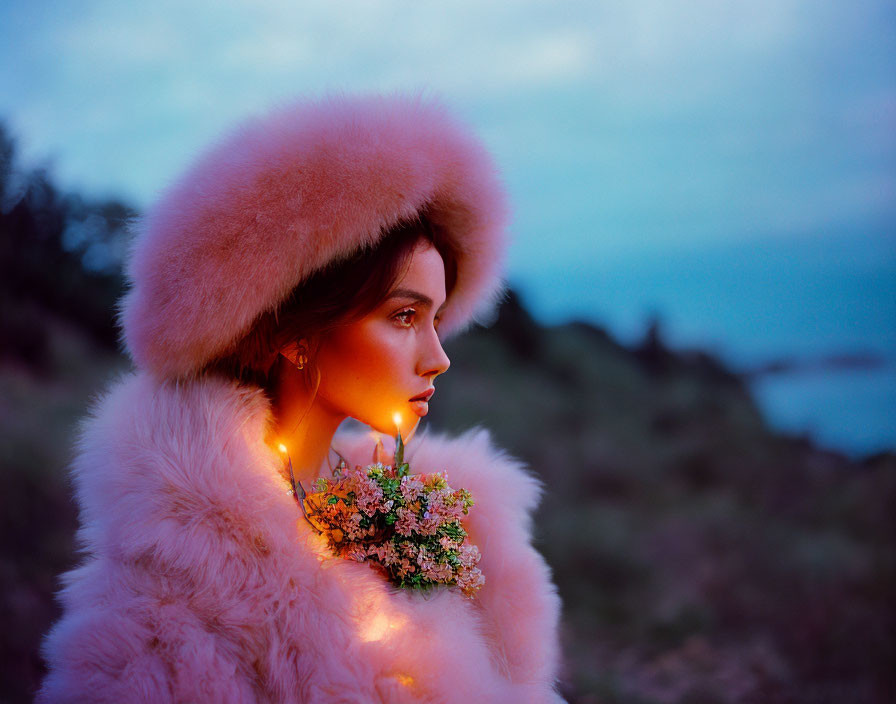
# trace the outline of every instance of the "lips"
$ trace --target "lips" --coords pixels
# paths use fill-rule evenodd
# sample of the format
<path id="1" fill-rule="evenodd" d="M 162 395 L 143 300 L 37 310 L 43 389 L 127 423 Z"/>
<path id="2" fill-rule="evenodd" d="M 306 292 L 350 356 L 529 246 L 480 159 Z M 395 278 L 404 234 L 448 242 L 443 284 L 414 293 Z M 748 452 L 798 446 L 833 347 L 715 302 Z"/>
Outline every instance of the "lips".
<path id="1" fill-rule="evenodd" d="M 435 389 L 431 387 L 421 394 L 408 400 L 412 402 L 417 401 L 428 402 L 434 393 Z"/>
<path id="2" fill-rule="evenodd" d="M 428 414 L 429 406 L 428 402 L 435 390 L 434 387 L 430 387 L 424 392 L 410 399 L 409 402 L 414 413 L 422 418 Z"/>

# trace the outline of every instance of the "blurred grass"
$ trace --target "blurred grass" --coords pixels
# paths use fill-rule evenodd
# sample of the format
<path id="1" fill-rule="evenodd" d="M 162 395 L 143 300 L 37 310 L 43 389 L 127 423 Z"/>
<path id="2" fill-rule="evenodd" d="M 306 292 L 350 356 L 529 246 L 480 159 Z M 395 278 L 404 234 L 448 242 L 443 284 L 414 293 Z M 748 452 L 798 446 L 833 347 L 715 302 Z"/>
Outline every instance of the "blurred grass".
<path id="1" fill-rule="evenodd" d="M 36 369 L 25 360 L 0 360 L 0 492 L 2 503 L 0 514 L 0 588 L 4 595 L 0 615 L 4 628 L 0 643 L 0 660 L 3 664 L 0 701 L 31 701 L 43 669 L 37 650 L 40 639 L 59 612 L 52 595 L 58 588 L 58 574 L 75 564 L 74 535 L 77 513 L 66 469 L 71 458 L 76 425 L 91 398 L 111 375 L 125 367 L 124 360 L 70 323 L 54 317 L 36 307 L 24 306 L 34 325 L 44 329 L 47 348 Z"/>

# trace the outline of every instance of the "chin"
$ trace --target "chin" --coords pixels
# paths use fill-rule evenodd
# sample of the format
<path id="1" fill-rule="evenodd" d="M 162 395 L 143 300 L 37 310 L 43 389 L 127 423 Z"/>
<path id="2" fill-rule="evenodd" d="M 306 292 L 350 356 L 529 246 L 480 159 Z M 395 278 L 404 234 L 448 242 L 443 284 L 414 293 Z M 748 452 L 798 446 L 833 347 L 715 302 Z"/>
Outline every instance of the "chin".
<path id="1" fill-rule="evenodd" d="M 361 421 L 363 422 L 375 431 L 384 435 L 393 436 L 396 434 L 396 428 L 394 423 L 386 424 L 375 422 Z"/>
<path id="2" fill-rule="evenodd" d="M 374 430 L 385 435 L 395 437 L 397 428 L 394 420 L 390 415 L 385 418 L 379 418 L 367 420 L 359 420 L 369 426 Z M 402 419 L 400 427 L 401 433 L 403 438 L 407 439 L 411 437 L 416 429 L 420 421 L 419 417 L 411 411 L 406 409 L 402 411 Z"/>

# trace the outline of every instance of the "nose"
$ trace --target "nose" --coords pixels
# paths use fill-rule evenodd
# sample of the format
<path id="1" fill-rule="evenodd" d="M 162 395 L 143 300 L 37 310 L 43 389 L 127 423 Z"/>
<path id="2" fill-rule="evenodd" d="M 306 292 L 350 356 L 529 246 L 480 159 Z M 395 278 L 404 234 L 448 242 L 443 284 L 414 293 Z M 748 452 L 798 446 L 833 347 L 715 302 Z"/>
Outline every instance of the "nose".
<path id="1" fill-rule="evenodd" d="M 427 335 L 420 354 L 418 364 L 418 374 L 423 377 L 428 377 L 432 379 L 448 370 L 450 366 L 450 361 L 442 346 L 435 329 L 431 329 Z"/>

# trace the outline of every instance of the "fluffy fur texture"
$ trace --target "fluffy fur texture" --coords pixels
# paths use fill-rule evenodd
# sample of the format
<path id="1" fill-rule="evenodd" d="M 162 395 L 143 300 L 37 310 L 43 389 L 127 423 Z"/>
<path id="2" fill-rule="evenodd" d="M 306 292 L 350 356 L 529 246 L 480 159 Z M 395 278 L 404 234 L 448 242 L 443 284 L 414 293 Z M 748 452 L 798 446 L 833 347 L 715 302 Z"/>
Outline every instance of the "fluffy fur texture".
<path id="1" fill-rule="evenodd" d="M 458 331 L 493 303 L 500 292 L 506 218 L 505 198 L 491 161 L 483 147 L 436 102 L 419 96 L 335 97 L 299 103 L 244 124 L 209 150 L 165 193 L 139 223 L 127 273 L 132 287 L 119 309 L 125 344 L 137 365 L 163 378 L 183 377 L 221 353 L 246 333 L 258 315 L 277 306 L 293 287 L 326 264 L 375 243 L 388 228 L 423 211 L 450 236 L 458 252 L 458 281 L 439 326 L 444 335 Z"/>
<path id="2" fill-rule="evenodd" d="M 545 562 L 531 545 L 530 515 L 540 496 L 540 484 L 520 464 L 492 448 L 487 432 L 475 431 L 453 440 L 422 434 L 409 444 L 408 453 L 414 472 L 446 471 L 453 486 L 471 489 L 476 503 L 464 525 L 483 554 L 480 566 L 488 581 L 473 601 L 451 587 L 424 593 L 395 589 L 368 565 L 328 557 L 326 547 L 302 517 L 290 494 L 282 460 L 263 441 L 273 415 L 262 392 L 210 377 L 187 383 L 159 383 L 142 371 L 116 382 L 82 430 L 74 475 L 81 516 L 80 543 L 85 553 L 83 563 L 65 575 L 61 598 L 65 612 L 43 644 L 50 670 L 36 701 L 58 702 L 459 702 L 525 703 L 562 701 L 552 688 L 558 664 L 557 626 L 560 603 Z M 374 444 L 369 435 L 338 435 L 333 444 L 354 463 L 367 464 Z"/>

